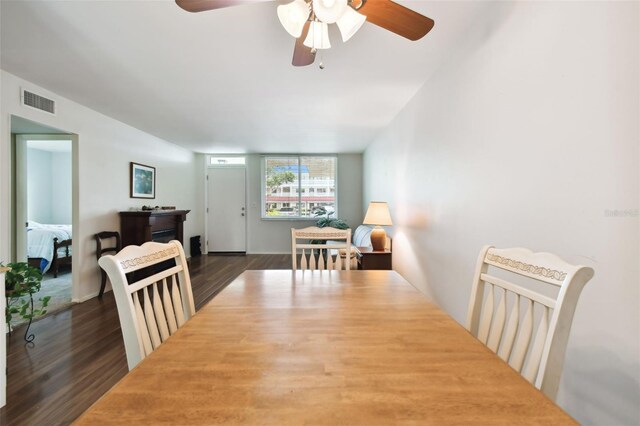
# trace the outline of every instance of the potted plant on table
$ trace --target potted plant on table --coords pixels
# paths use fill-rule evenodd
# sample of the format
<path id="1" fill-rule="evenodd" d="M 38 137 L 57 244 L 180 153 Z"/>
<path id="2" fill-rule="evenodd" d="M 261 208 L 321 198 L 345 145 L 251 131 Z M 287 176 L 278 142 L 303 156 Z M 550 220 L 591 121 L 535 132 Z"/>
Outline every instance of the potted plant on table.
<path id="1" fill-rule="evenodd" d="M 42 274 L 40 270 L 31 266 L 25 262 L 18 262 L 5 265 L 0 264 L 0 266 L 6 266 L 12 269 L 5 274 L 5 291 L 6 301 L 5 318 L 10 334 L 14 325 L 12 323 L 15 315 L 29 321 L 25 333 L 24 341 L 31 342 L 36 338 L 33 334 L 29 334 L 29 330 L 32 322 L 35 317 L 45 314 L 51 296 L 45 296 L 38 299 L 40 307 L 36 308 L 34 301 L 34 295 L 41 290 Z"/>

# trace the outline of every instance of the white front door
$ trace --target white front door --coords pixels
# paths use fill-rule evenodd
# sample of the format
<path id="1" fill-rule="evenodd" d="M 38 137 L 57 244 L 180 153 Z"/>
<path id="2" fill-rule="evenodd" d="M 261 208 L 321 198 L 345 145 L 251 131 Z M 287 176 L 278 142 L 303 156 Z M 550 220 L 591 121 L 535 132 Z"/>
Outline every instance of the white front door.
<path id="1" fill-rule="evenodd" d="M 246 196 L 246 173 L 244 167 L 220 167 L 208 169 L 208 225 L 207 252 L 246 252 L 246 208 L 245 204 Z"/>

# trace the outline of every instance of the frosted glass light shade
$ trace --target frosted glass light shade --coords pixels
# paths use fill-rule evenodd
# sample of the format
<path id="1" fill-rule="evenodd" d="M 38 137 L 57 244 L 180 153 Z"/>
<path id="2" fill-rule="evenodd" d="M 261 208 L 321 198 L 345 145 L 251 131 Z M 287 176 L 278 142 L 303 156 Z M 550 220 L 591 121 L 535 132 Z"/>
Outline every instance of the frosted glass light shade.
<path id="1" fill-rule="evenodd" d="M 313 0 L 313 10 L 317 18 L 321 21 L 328 24 L 335 23 L 343 14 L 347 8 L 347 0 Z"/>
<path id="2" fill-rule="evenodd" d="M 383 202 L 372 201 L 369 205 L 367 212 L 364 219 L 363 224 L 369 225 L 390 226 L 392 225 L 392 222 L 387 203 Z"/>
<path id="3" fill-rule="evenodd" d="M 336 22 L 340 30 L 342 37 L 343 42 L 345 42 L 351 38 L 361 27 L 366 21 L 366 16 L 359 13 L 350 7 L 347 7 L 342 15 Z"/>
<path id="4" fill-rule="evenodd" d="M 290 35 L 296 38 L 300 37 L 304 26 L 310 14 L 310 5 L 303 0 L 295 0 L 289 4 L 277 6 L 277 10 L 278 18 L 283 26 Z"/>
<path id="5" fill-rule="evenodd" d="M 312 21 L 307 36 L 303 43 L 306 46 L 313 49 L 328 49 L 331 47 L 328 34 L 328 27 L 327 23 L 315 21 Z"/>

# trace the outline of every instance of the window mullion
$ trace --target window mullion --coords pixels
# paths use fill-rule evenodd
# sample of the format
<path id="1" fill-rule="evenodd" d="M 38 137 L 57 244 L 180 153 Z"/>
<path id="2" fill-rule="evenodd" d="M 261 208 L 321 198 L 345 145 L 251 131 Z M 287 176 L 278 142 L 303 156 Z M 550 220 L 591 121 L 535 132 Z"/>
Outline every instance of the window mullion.
<path id="1" fill-rule="evenodd" d="M 302 217 L 302 211 L 301 192 L 302 184 L 301 179 L 302 181 L 301 164 L 301 158 L 302 157 L 298 156 L 298 217 Z"/>

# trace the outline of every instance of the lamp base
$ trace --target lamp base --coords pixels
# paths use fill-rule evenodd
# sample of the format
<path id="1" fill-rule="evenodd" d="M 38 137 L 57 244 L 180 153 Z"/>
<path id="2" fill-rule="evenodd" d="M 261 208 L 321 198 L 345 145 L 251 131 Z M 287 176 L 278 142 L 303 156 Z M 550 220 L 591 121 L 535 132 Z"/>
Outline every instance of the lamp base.
<path id="1" fill-rule="evenodd" d="M 384 229 L 377 225 L 372 231 L 370 236 L 372 247 L 374 251 L 384 251 L 386 243 L 386 233 Z"/>

